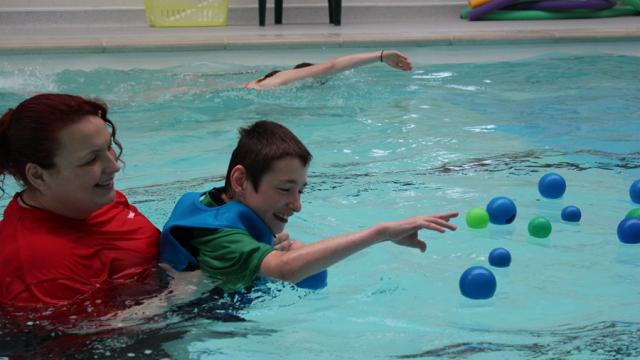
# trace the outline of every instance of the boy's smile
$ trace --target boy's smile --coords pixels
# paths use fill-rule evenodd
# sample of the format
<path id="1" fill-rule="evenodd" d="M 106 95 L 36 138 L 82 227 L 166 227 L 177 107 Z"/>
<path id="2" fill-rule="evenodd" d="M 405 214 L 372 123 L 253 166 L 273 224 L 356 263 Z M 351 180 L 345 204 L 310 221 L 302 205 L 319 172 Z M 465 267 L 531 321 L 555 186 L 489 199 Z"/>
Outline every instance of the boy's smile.
<path id="1" fill-rule="evenodd" d="M 301 211 L 301 195 L 306 185 L 307 179 L 307 169 L 299 159 L 292 157 L 287 157 L 274 162 L 269 171 L 265 173 L 261 180 L 258 191 L 256 192 L 250 182 L 247 181 L 246 191 L 241 201 L 254 210 L 265 222 L 275 234 L 279 233 L 283 231 L 290 217 L 295 213 Z"/>

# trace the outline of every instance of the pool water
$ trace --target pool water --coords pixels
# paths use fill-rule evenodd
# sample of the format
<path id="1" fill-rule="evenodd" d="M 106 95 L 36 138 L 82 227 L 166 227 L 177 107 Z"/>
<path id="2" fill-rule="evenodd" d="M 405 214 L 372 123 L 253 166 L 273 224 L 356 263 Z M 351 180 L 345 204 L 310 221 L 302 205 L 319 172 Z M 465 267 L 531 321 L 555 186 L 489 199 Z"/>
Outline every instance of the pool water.
<path id="1" fill-rule="evenodd" d="M 603 44 L 403 48 L 415 64 L 412 73 L 402 73 L 377 64 L 339 74 L 323 84 L 312 81 L 263 92 L 242 89 L 242 84 L 276 68 L 370 49 L 324 49 L 255 51 L 51 55 L 47 56 L 0 55 L 0 109 L 7 109 L 36 92 L 51 91 L 102 97 L 108 104 L 124 148 L 125 168 L 118 177 L 119 188 L 159 227 L 167 218 L 175 201 L 184 191 L 203 190 L 221 183 L 240 128 L 262 118 L 281 122 L 295 132 L 314 154 L 302 211 L 291 219 L 287 228 L 292 237 L 309 242 L 417 214 L 460 210 L 457 232 L 442 234 L 424 231 L 419 234 L 429 243 L 426 254 L 385 243 L 365 250 L 329 269 L 329 287 L 319 292 L 306 292 L 276 285 L 238 313 L 246 322 L 223 322 L 212 316 L 190 316 L 149 300 L 141 306 L 161 306 L 162 320 L 129 314 L 107 332 L 84 330 L 58 338 L 68 349 L 84 349 L 79 358 L 272 359 L 436 358 L 501 359 L 527 358 L 624 359 L 640 358 L 640 245 L 623 245 L 616 237 L 617 224 L 634 205 L 629 199 L 628 186 L 640 175 L 640 47 L 638 42 Z M 466 227 L 464 216 L 472 207 L 484 207 L 495 195 L 513 198 L 519 210 L 514 224 L 477 230 Z M 497 278 L 497 292 L 490 300 L 474 301 L 461 296 L 457 283 L 463 271 L 474 264 L 490 267 Z M 540 197 L 536 181 L 546 172 L 557 172 L 567 180 L 567 193 L 557 201 Z M 527 222 L 537 215 L 548 217 L 553 227 L 550 238 L 536 239 L 528 236 Z M 509 268 L 491 268 L 486 258 L 494 247 L 508 248 L 514 260 Z M 560 210 L 568 204 L 582 208 L 581 223 L 565 223 L 560 218 Z M 9 195 L 18 188 L 7 182 Z"/>

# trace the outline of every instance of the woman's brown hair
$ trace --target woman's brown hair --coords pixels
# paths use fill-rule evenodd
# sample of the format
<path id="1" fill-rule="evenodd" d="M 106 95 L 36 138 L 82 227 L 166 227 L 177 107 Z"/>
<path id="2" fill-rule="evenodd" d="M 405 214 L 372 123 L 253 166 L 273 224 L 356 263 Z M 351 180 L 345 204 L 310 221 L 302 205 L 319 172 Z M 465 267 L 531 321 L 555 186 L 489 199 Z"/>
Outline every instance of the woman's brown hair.
<path id="1" fill-rule="evenodd" d="M 119 161 L 122 151 L 122 147 L 116 136 L 116 127 L 107 116 L 108 110 L 107 105 L 97 100 L 86 99 L 79 96 L 64 94 L 39 94 L 28 99 L 19 104 L 16 108 L 8 110 L 0 119 L 0 191 L 4 194 L 4 180 L 8 173 L 24 186 L 29 186 L 25 171 L 26 165 L 31 162 L 45 169 L 55 168 L 54 159 L 59 148 L 58 135 L 62 130 L 87 116 L 93 115 L 101 118 L 110 129 L 112 142 L 117 148 L 116 156 Z"/>

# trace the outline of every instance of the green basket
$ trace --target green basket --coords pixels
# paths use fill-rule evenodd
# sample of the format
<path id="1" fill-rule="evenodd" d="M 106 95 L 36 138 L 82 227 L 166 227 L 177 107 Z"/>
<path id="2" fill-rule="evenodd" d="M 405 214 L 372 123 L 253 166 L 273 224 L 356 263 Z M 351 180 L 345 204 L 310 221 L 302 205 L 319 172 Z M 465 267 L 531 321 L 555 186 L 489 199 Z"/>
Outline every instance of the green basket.
<path id="1" fill-rule="evenodd" d="M 228 0 L 145 0 L 145 12 L 149 26 L 156 27 L 184 27 L 207 26 L 223 26 L 227 24 L 228 4 Z"/>

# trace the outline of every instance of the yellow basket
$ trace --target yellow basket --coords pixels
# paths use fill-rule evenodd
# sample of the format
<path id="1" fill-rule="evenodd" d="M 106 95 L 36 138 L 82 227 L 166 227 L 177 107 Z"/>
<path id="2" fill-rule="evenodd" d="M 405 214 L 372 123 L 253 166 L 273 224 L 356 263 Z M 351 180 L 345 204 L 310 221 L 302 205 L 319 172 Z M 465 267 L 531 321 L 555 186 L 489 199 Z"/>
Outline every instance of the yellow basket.
<path id="1" fill-rule="evenodd" d="M 227 24 L 228 0 L 145 0 L 145 12 L 149 26 L 158 27 L 181 27 L 204 26 L 223 26 Z"/>

